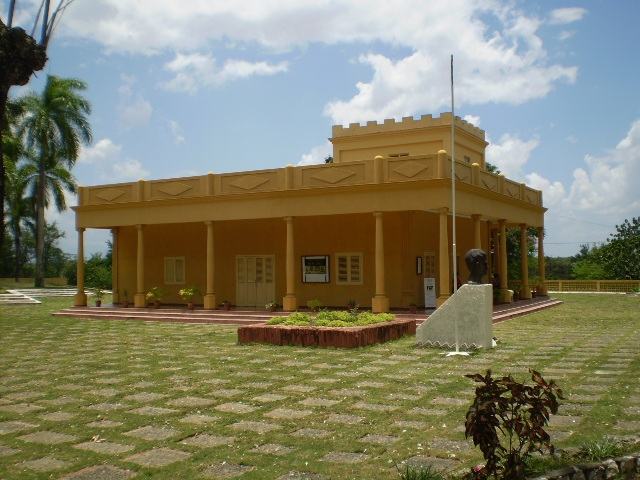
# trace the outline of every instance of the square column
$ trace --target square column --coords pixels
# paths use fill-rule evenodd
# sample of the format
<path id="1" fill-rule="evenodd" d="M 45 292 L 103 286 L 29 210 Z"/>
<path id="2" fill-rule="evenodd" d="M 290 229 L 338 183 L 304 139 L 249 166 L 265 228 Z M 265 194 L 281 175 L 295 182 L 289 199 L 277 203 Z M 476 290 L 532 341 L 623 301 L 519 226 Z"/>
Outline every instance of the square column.
<path id="1" fill-rule="evenodd" d="M 212 310 L 216 308 L 216 299 L 214 279 L 215 268 L 214 253 L 214 226 L 212 221 L 207 221 L 205 224 L 207 228 L 207 242 L 206 265 L 206 290 L 204 298 L 204 309 Z"/>
<path id="2" fill-rule="evenodd" d="M 137 258 L 136 281 L 136 292 L 134 296 L 134 307 L 141 308 L 145 307 L 146 303 L 146 298 L 144 286 L 144 233 L 143 225 L 136 225 L 137 233 Z"/>
<path id="3" fill-rule="evenodd" d="M 83 228 L 77 228 L 78 235 L 77 258 L 77 292 L 74 297 L 74 306 L 87 306 L 87 296 L 84 291 L 84 255 L 83 236 L 85 229 Z"/>
<path id="4" fill-rule="evenodd" d="M 538 227 L 538 276 L 537 295 L 547 295 L 547 291 L 545 283 L 545 269 L 544 246 L 544 227 Z"/>
<path id="5" fill-rule="evenodd" d="M 389 300 L 385 293 L 385 278 L 384 255 L 384 243 L 383 216 L 382 212 L 374 212 L 375 222 L 375 295 L 372 299 L 372 313 L 389 312 Z"/>
<path id="6" fill-rule="evenodd" d="M 444 303 L 450 295 L 451 290 L 450 279 L 450 272 L 449 268 L 450 264 L 449 253 L 448 226 L 448 208 L 445 207 L 440 209 L 439 214 L 439 239 L 438 272 L 439 276 L 438 295 L 436 303 L 438 307 Z"/>
<path id="7" fill-rule="evenodd" d="M 119 232 L 118 228 L 111 228 L 112 238 L 112 302 L 114 305 L 119 303 L 119 292 L 118 269 L 118 236 Z"/>
<path id="8" fill-rule="evenodd" d="M 499 227 L 499 281 L 500 279 L 499 298 L 500 302 L 505 303 L 511 303 L 513 300 L 513 295 L 508 289 L 508 278 L 507 255 L 507 251 L 506 224 L 506 220 L 502 219 L 498 221 Z"/>
<path id="9" fill-rule="evenodd" d="M 285 217 L 286 227 L 286 294 L 283 300 L 283 311 L 297 311 L 297 298 L 295 292 L 295 265 L 294 242 L 293 217 Z"/>
<path id="10" fill-rule="evenodd" d="M 529 286 L 528 275 L 528 245 L 527 224 L 520 224 L 520 243 L 521 265 L 521 275 L 520 298 L 523 299 L 528 299 L 532 298 L 531 290 Z"/>

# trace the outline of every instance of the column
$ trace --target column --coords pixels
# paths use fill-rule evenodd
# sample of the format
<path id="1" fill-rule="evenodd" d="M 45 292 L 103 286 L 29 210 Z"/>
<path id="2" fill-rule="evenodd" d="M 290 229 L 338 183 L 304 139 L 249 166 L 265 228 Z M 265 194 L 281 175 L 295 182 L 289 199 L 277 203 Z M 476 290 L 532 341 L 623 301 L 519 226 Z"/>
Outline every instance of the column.
<path id="1" fill-rule="evenodd" d="M 283 311 L 293 311 L 297 310 L 297 300 L 295 292 L 295 266 L 294 243 L 293 217 L 285 217 L 286 227 L 286 294 L 283 300 Z"/>
<path id="2" fill-rule="evenodd" d="M 473 226 L 474 238 L 473 248 L 480 249 L 482 248 L 481 237 L 481 231 L 480 214 L 472 214 L 471 217 L 473 222 Z"/>
<path id="3" fill-rule="evenodd" d="M 528 279 L 528 245 L 527 224 L 520 224 L 520 249 L 521 273 L 520 296 L 521 299 L 529 299 L 532 297 Z"/>
<path id="4" fill-rule="evenodd" d="M 383 216 L 383 212 L 374 212 L 375 224 L 375 295 L 372 299 L 372 313 L 379 313 L 389 311 L 389 300 L 385 293 L 385 279 L 384 256 L 384 241 Z"/>
<path id="5" fill-rule="evenodd" d="M 499 232 L 500 236 L 499 241 L 499 273 L 500 287 L 499 298 L 502 303 L 512 303 L 512 294 L 509 292 L 508 287 L 507 253 L 506 236 L 506 222 L 503 218 L 498 221 L 499 227 Z"/>
<path id="6" fill-rule="evenodd" d="M 493 266 L 494 258 L 495 254 L 491 252 L 491 247 L 492 243 L 495 247 L 495 242 L 493 242 L 493 230 L 491 222 L 487 220 L 487 252 L 486 250 L 488 268 L 487 275 L 488 283 L 493 283 L 493 274 L 494 270 Z"/>
<path id="7" fill-rule="evenodd" d="M 451 290 L 450 279 L 450 267 L 451 263 L 449 257 L 448 223 L 448 208 L 445 207 L 440 209 L 439 214 L 439 260 L 438 264 L 439 282 L 438 289 L 437 306 L 442 305 L 450 295 Z"/>
<path id="8" fill-rule="evenodd" d="M 207 228 L 207 238 L 206 261 L 206 291 L 204 297 L 204 309 L 212 310 L 216 308 L 216 299 L 214 277 L 215 268 L 214 249 L 214 225 L 212 221 L 207 221 L 205 224 Z"/>
<path id="9" fill-rule="evenodd" d="M 538 227 L 537 232 L 538 230 L 538 276 L 537 295 L 547 295 L 547 291 L 545 283 L 545 270 L 544 245 L 543 247 L 544 239 L 544 227 Z"/>
<path id="10" fill-rule="evenodd" d="M 136 281 L 136 292 L 134 296 L 134 307 L 140 308 L 145 307 L 146 301 L 145 301 L 144 278 L 144 232 L 143 225 L 136 225 L 137 233 L 137 258 Z"/>
<path id="11" fill-rule="evenodd" d="M 84 255 L 83 236 L 85 229 L 81 227 L 77 229 L 78 235 L 77 258 L 76 262 L 77 264 L 77 292 L 74 297 L 74 306 L 87 306 L 87 296 L 84 292 Z"/>
<path id="12" fill-rule="evenodd" d="M 118 228 L 111 228 L 112 238 L 112 303 L 115 305 L 119 303 L 119 293 L 118 270 L 118 254 L 119 250 L 118 243 L 118 235 L 119 231 Z"/>

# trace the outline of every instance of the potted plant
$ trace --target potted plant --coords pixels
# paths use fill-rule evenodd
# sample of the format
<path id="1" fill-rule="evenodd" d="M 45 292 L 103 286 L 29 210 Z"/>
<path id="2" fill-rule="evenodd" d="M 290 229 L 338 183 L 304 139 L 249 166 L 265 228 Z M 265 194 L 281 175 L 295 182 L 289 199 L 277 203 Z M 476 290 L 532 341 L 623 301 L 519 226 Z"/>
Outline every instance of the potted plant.
<path id="1" fill-rule="evenodd" d="M 156 308 L 158 308 L 160 304 L 160 301 L 164 295 L 164 294 L 163 290 L 158 287 L 153 287 L 147 292 L 146 296 L 146 300 Z"/>
<path id="2" fill-rule="evenodd" d="M 102 303 L 102 300 L 104 296 L 104 291 L 100 288 L 99 287 L 94 289 L 94 291 L 95 303 L 96 307 L 100 307 Z"/>
<path id="3" fill-rule="evenodd" d="M 127 308 L 129 303 L 128 298 L 128 293 L 126 289 L 123 292 L 123 298 L 121 304 L 121 305 L 123 308 Z"/>
<path id="4" fill-rule="evenodd" d="M 228 311 L 230 310 L 232 305 L 230 301 L 226 300 L 224 300 L 221 305 L 224 310 Z"/>
<path id="5" fill-rule="evenodd" d="M 195 287 L 186 287 L 178 291 L 179 295 L 183 300 L 187 302 L 187 308 L 192 311 L 194 308 L 193 300 L 195 296 L 199 294 L 199 290 Z"/>
<path id="6" fill-rule="evenodd" d="M 278 307 L 277 303 L 273 302 L 270 302 L 265 305 L 265 309 L 268 311 L 272 312 L 276 311 Z"/>
<path id="7" fill-rule="evenodd" d="M 409 310 L 411 314 L 416 314 L 417 312 L 417 305 L 414 303 L 410 303 L 409 306 Z"/>

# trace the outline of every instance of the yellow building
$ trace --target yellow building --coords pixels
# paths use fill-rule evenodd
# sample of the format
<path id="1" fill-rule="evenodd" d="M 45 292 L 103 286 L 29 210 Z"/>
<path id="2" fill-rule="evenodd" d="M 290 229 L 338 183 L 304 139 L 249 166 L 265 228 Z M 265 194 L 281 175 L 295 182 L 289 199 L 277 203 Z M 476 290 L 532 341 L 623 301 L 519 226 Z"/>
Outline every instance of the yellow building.
<path id="1" fill-rule="evenodd" d="M 447 153 L 451 143 L 451 114 L 443 113 L 438 117 L 404 118 L 399 122 L 392 120 L 332 127 L 333 163 L 251 171 L 81 187 L 75 212 L 78 235 L 78 259 L 83 259 L 83 234 L 86 228 L 111 229 L 113 236 L 113 280 L 114 302 L 133 301 L 137 307 L 145 306 L 145 292 L 156 286 L 166 291 L 165 303 L 182 303 L 177 292 L 185 286 L 198 286 L 204 308 L 212 309 L 225 300 L 239 306 L 263 308 L 267 302 L 277 302 L 290 312 L 313 298 L 328 306 L 346 306 L 350 300 L 378 311 L 424 304 L 423 278 L 435 278 L 439 305 L 452 293 L 451 160 Z M 526 227 L 544 228 L 544 211 L 541 192 L 485 170 L 485 136 L 483 130 L 455 117 L 457 253 L 461 259 L 468 249 L 476 247 L 489 251 L 489 244 L 497 246 L 491 262 L 499 273 L 501 299 L 508 301 L 505 233 L 507 228 L 520 228 L 522 244 L 526 245 Z M 83 262 L 79 260 L 77 305 L 86 305 Z M 522 258 L 521 298 L 530 297 L 526 253 Z M 544 272 L 542 238 L 539 234 L 540 272 Z M 466 265 L 458 260 L 460 277 L 467 279 Z M 544 278 L 541 274 L 538 290 L 542 289 Z"/>

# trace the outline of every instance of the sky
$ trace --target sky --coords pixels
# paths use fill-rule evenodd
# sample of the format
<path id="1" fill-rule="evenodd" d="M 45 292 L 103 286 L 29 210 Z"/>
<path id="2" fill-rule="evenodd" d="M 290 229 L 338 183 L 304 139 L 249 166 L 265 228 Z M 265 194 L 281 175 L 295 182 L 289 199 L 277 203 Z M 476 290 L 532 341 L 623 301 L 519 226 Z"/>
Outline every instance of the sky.
<path id="1" fill-rule="evenodd" d="M 450 0 L 182 0 L 76 0 L 66 9 L 50 46 L 47 65 L 28 86 L 11 89 L 12 96 L 41 90 L 47 74 L 83 79 L 89 85 L 86 94 L 92 105 L 93 143 L 84 147 L 73 172 L 81 185 L 280 167 L 289 164 L 320 163 L 330 152 L 331 125 L 450 112 L 449 57 L 455 55 L 456 113 L 485 130 L 489 143 L 485 157 L 510 178 L 542 190 L 546 213 L 545 255 L 573 256 L 583 244 L 601 244 L 625 218 L 640 216 L 640 33 L 640 3 L 636 0 L 550 1 Z M 60 246 L 68 253 L 76 252 L 73 213 L 49 211 L 47 215 L 67 233 Z M 30 31 L 39 0 L 17 0 L 16 25 Z M 108 232 L 90 230 L 85 235 L 86 252 L 105 251 Z M 6 20 L 8 0 L 3 0 L 2 20 Z"/>

